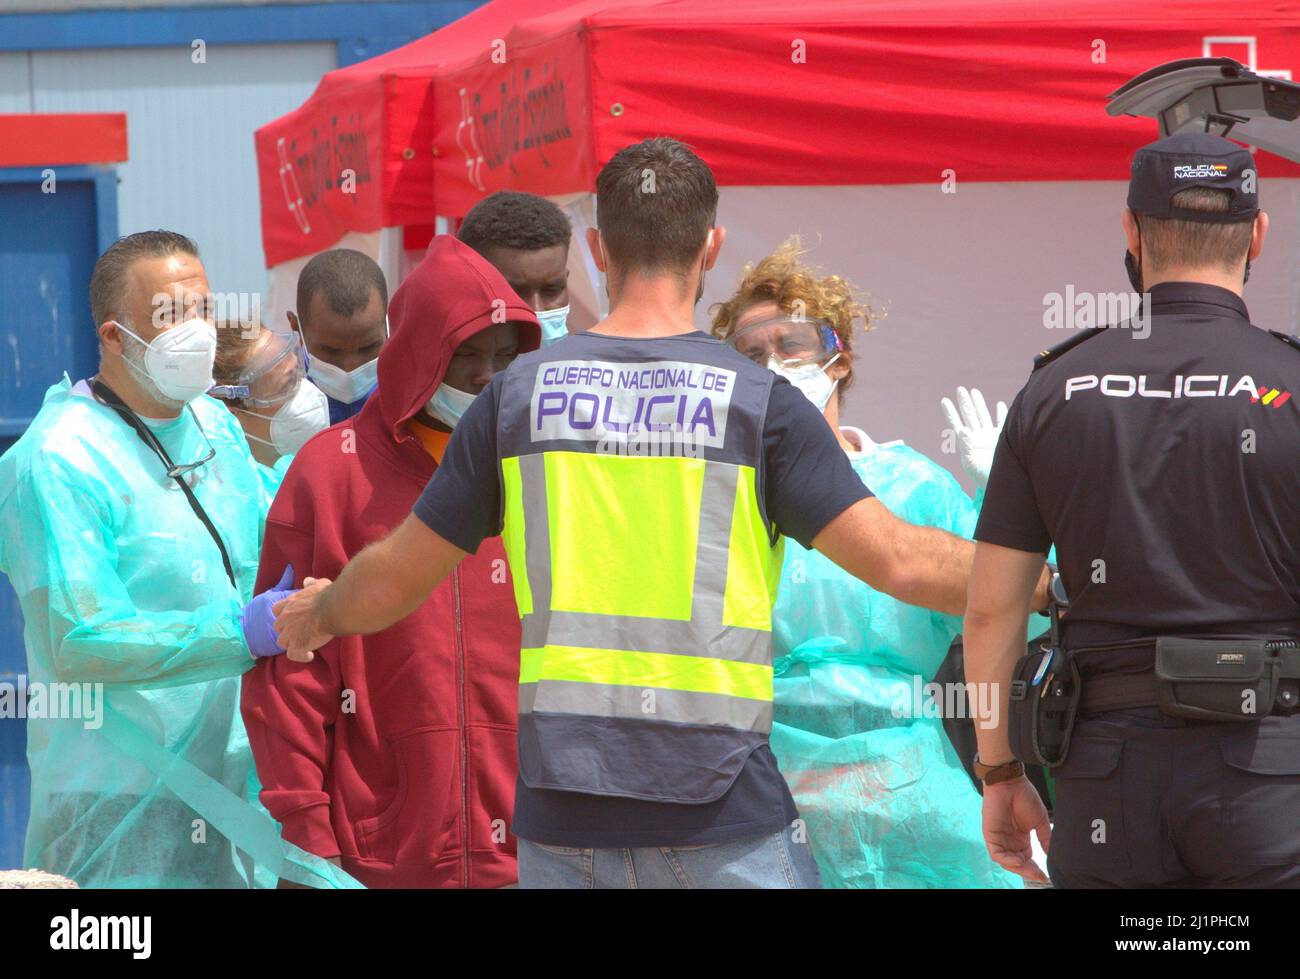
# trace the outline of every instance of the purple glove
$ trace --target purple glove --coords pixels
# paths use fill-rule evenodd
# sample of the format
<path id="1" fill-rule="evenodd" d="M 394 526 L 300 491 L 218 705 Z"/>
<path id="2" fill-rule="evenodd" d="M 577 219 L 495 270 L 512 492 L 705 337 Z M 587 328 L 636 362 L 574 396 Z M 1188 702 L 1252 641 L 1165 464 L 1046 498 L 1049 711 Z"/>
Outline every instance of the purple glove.
<path id="1" fill-rule="evenodd" d="M 274 587 L 255 596 L 242 610 L 240 620 L 244 638 L 254 658 L 267 657 L 282 654 L 286 651 L 279 644 L 274 628 L 275 616 L 272 609 L 275 604 L 295 592 L 292 586 L 295 579 L 294 569 L 290 564 L 285 570 L 279 582 Z"/>

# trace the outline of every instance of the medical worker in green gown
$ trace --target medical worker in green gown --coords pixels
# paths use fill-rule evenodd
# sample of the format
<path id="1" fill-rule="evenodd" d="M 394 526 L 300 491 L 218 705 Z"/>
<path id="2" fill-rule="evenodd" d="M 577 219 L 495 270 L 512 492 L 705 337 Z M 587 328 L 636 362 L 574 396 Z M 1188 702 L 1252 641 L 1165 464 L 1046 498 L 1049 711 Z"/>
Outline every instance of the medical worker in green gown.
<path id="1" fill-rule="evenodd" d="M 281 845 L 276 823 L 250 800 L 251 754 L 239 713 L 240 676 L 259 656 L 278 653 L 269 608 L 277 590 L 252 598 L 268 496 L 235 416 L 209 396 L 216 341 L 209 286 L 194 243 L 172 232 L 143 232 L 118 241 L 99 258 L 90 285 L 90 299 L 101 351 L 97 376 L 52 385 L 28 431 L 0 459 L 0 567 L 16 591 L 24 617 L 28 684 L 76 691 L 54 715 L 27 716 L 31 801 L 24 864 L 68 876 L 84 887 L 246 887 L 288 880 L 315 886 L 356 886 L 321 859 Z"/>
<path id="2" fill-rule="evenodd" d="M 771 744 L 794 795 L 825 884 L 831 887 L 1020 887 L 1020 879 L 991 863 L 982 840 L 980 798 L 944 732 L 936 705 L 926 706 L 924 691 L 962 625 L 961 618 L 906 605 L 867 586 L 821 555 L 788 539 L 774 619 L 775 713 Z M 736 295 L 714 309 L 714 334 L 797 385 L 825 415 L 861 478 L 886 506 L 905 520 L 971 537 L 979 510 L 950 473 L 900 441 L 877 442 L 860 429 L 839 425 L 839 401 L 852 380 L 853 324 L 869 317 L 843 278 L 822 275 L 802 262 L 797 238 L 747 270 Z M 962 417 L 952 409 L 950 417 L 965 465 L 986 477 L 998 431 L 980 397 L 961 391 Z"/>
<path id="3" fill-rule="evenodd" d="M 330 425 L 327 398 L 305 375 L 305 358 L 297 332 L 276 333 L 256 323 L 232 321 L 220 324 L 213 375 L 216 383 L 207 393 L 224 401 L 241 426 L 267 493 L 273 498 L 296 452 L 309 438 Z"/>

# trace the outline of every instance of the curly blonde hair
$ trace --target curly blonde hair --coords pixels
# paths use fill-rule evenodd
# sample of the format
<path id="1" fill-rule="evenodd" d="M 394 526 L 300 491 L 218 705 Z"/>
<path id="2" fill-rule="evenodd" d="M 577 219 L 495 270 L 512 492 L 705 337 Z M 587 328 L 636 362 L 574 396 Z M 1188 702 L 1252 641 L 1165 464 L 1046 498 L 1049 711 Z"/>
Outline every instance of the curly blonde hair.
<path id="1" fill-rule="evenodd" d="M 821 271 L 800 260 L 805 251 L 798 235 L 787 239 L 774 251 L 756 264 L 752 263 L 745 267 L 742 280 L 732 298 L 711 307 L 712 333 L 724 341 L 734 332 L 737 322 L 748 309 L 765 302 L 774 302 L 783 312 L 810 320 L 823 320 L 833 328 L 842 346 L 841 360 L 848 368 L 837 389 L 841 398 L 853 381 L 852 350 L 855 322 L 861 321 L 860 333 L 865 333 L 871 328 L 873 315 L 868 304 L 855 300 L 850 282 L 837 275 L 822 275 Z"/>

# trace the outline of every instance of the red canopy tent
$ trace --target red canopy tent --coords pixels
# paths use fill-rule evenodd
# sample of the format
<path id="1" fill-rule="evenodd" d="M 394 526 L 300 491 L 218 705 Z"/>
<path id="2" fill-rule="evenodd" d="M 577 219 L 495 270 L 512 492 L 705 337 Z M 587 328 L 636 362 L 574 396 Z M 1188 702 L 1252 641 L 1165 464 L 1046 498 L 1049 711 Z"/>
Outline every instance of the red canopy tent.
<path id="1" fill-rule="evenodd" d="M 1084 0 L 823 0 L 798 6 L 776 0 L 583 0 L 577 3 L 497 0 L 429 37 L 379 59 L 330 74 L 308 104 L 258 132 L 267 263 L 274 266 L 333 245 L 342 235 L 407 227 L 410 246 L 420 247 L 437 217 L 455 218 L 496 188 L 512 187 L 552 196 L 566 205 L 579 230 L 593 219 L 589 196 L 599 167 L 622 146 L 652 135 L 670 134 L 690 143 L 713 168 L 723 192 L 719 221 L 730 229 L 724 257 L 706 289 L 706 302 L 728 295 L 744 262 L 757 259 L 790 232 L 802 232 L 816 262 L 865 286 L 890 313 L 862 362 L 849 416 L 877 427 L 910 400 L 917 420 L 887 426 L 929 452 L 939 441 L 939 414 L 928 402 L 959 381 L 976 381 L 1005 398 L 1021 384 L 1032 352 L 1066 337 L 1043 333 L 1044 296 L 1051 291 L 1125 289 L 1117 221 L 1132 150 L 1157 136 L 1149 120 L 1109 118 L 1104 97 L 1142 70 L 1179 58 L 1222 55 L 1287 78 L 1300 61 L 1300 10 L 1283 0 L 1254 3 L 1245 21 L 1242 8 L 1206 0 Z M 1258 321 L 1280 326 L 1297 319 L 1292 274 L 1296 232 L 1276 221 L 1267 254 L 1258 264 L 1248 296 Z M 1300 202 L 1296 166 L 1260 153 L 1265 205 L 1281 215 Z M 356 194 L 343 193 L 337 176 L 351 161 L 358 174 Z"/>
<path id="2" fill-rule="evenodd" d="M 425 37 L 386 54 L 326 74 L 309 100 L 297 109 L 255 132 L 263 216 L 263 239 L 268 266 L 330 248 L 344 233 L 432 222 L 433 116 L 430 96 L 434 72 L 449 61 L 457 62 L 506 33 L 516 21 L 564 5 L 566 0 L 497 0 Z M 355 171 L 355 188 L 344 187 L 345 170 Z"/>

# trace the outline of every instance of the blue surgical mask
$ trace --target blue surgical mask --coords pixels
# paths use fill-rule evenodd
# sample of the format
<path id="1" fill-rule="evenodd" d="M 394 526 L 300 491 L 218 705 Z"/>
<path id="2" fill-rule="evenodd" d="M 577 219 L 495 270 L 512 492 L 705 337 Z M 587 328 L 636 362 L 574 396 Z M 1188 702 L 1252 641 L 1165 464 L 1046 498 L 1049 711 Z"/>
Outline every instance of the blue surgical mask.
<path id="1" fill-rule="evenodd" d="M 535 311 L 541 330 L 541 346 L 547 346 L 556 342 L 568 335 L 567 319 L 569 313 L 570 305 L 554 309 Z"/>

